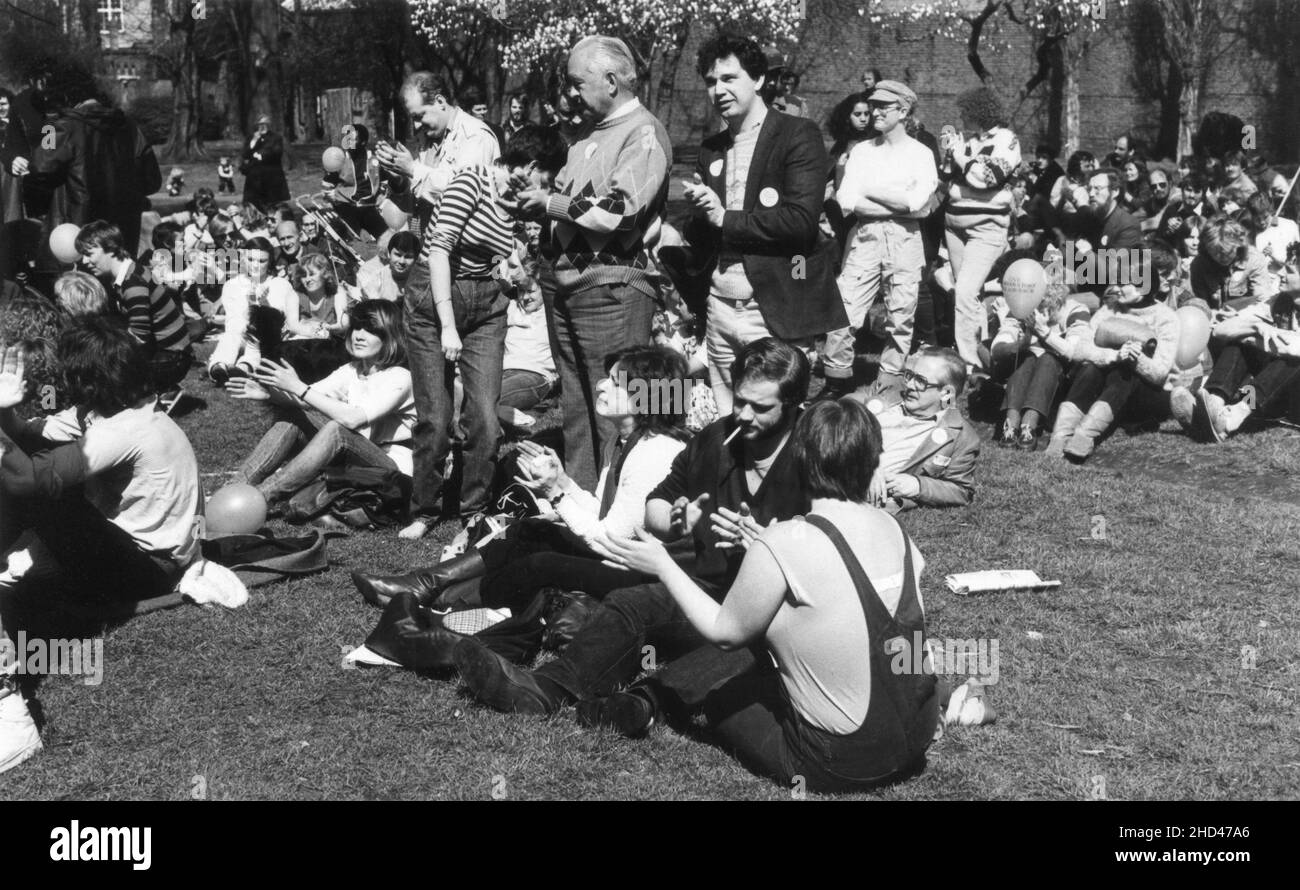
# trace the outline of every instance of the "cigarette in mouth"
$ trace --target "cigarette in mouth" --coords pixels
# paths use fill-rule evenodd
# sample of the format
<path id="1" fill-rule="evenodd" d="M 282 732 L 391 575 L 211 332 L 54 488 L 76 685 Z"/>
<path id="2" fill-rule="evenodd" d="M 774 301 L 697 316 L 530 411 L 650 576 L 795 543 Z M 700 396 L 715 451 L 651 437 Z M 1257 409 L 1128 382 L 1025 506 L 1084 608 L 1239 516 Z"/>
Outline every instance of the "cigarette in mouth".
<path id="1" fill-rule="evenodd" d="M 742 431 L 742 427 L 737 426 L 733 432 L 724 440 L 724 447 L 730 444 L 731 441 Z"/>

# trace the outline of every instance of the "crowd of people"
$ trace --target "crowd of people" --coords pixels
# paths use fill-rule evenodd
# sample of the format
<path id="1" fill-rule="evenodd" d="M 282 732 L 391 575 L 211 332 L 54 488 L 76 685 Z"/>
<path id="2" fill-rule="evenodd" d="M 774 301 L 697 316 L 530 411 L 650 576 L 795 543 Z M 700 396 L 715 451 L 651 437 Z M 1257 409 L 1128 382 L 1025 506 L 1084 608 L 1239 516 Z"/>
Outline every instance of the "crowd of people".
<path id="1" fill-rule="evenodd" d="M 0 300 L 0 478 L 6 498 L 0 547 L 34 565 L 0 577 L 0 596 L 100 594 L 127 600 L 167 591 L 198 558 L 195 530 L 204 508 L 195 453 L 168 412 L 205 339 L 207 376 L 236 400 L 263 403 L 266 431 L 231 480 L 256 487 L 274 515 L 327 471 L 360 487 L 397 480 L 407 502 L 384 518 L 404 538 L 420 540 L 442 520 L 473 521 L 527 491 L 528 513 L 478 545 L 402 573 L 353 572 L 362 599 L 382 609 L 439 616 L 478 608 L 528 614 L 551 588 L 579 589 L 594 603 L 558 657 L 534 671 L 484 638 L 431 628 L 427 639 L 482 704 L 507 712 L 548 715 L 575 704 L 579 721 L 640 737 L 655 723 L 704 719 L 714 737 L 758 774 L 828 792 L 874 788 L 916 774 L 941 723 L 948 687 L 941 677 L 892 671 L 886 641 L 925 633 L 921 556 L 895 514 L 971 503 L 982 438 L 960 404 L 993 406 L 1000 445 L 1085 461 L 1117 423 L 1176 420 L 1202 440 L 1219 441 L 1286 409 L 1300 385 L 1299 283 L 1288 179 L 1238 151 L 1159 164 L 1126 134 L 1103 161 L 1041 143 L 1028 159 L 994 91 L 980 86 L 958 96 L 959 123 L 928 133 L 913 89 L 870 68 L 819 129 L 791 71 L 772 67 L 755 41 L 722 32 L 700 47 L 696 70 L 723 128 L 701 142 L 695 174 L 682 184 L 686 223 L 667 222 L 673 148 L 663 124 L 638 100 L 635 58 L 619 39 L 588 36 L 568 52 L 560 91 L 539 124 L 517 96 L 499 127 L 473 89 L 455 97 L 438 75 L 416 71 L 402 84 L 401 101 L 420 135 L 410 144 L 376 138 L 361 123 L 344 126 L 316 202 L 291 201 L 282 166 L 283 142 L 263 116 L 240 159 L 245 192 L 234 204 L 203 188 L 138 244 L 147 196 L 162 187 L 157 162 L 138 130 L 86 83 L 40 67 L 18 97 L 0 90 L 3 296 Z M 36 753 L 41 743 L 21 693 L 0 664 L 0 771 Z M 1041 263 L 1047 283 L 1028 313 L 1000 290 L 1004 271 L 1024 258 Z M 557 402 L 563 422 L 560 450 L 529 438 L 541 409 Z M 59 257 L 54 229 L 74 222 L 79 270 Z M 234 193 L 234 162 L 221 158 L 218 193 Z M 1189 350 L 1189 307 L 1211 336 Z M 50 149 L 35 137 L 49 121 L 67 138 Z M 642 677 L 647 644 L 669 664 Z M 356 248 L 373 240 L 377 254 L 363 263 Z"/>

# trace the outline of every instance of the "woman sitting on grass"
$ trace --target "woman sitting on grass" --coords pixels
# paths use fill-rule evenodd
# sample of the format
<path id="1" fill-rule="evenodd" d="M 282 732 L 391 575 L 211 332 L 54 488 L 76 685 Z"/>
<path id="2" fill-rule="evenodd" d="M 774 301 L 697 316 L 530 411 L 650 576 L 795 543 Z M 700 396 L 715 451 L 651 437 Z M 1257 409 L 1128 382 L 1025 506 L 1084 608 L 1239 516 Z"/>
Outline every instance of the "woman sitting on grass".
<path id="1" fill-rule="evenodd" d="M 294 267 L 291 278 L 298 301 L 298 324 L 280 350 L 280 354 L 291 363 L 306 383 L 313 383 L 323 378 L 349 359 L 343 341 L 348 325 L 348 290 L 340 285 L 328 259 L 320 254 L 310 254 Z"/>
<path id="2" fill-rule="evenodd" d="M 1172 412 L 1171 394 L 1176 380 L 1174 362 L 1180 331 L 1177 315 L 1167 302 L 1167 287 L 1175 266 L 1171 257 L 1163 276 L 1150 250 L 1142 251 L 1141 268 L 1129 279 L 1146 283 L 1145 291 L 1131 282 L 1112 287 L 1107 293 L 1105 305 L 1098 309 L 1081 337 L 1069 339 L 1070 357 L 1075 363 L 1069 393 L 1058 411 L 1047 455 L 1063 455 L 1075 462 L 1084 462 L 1093 452 L 1098 442 L 1125 413 L 1132 419 L 1146 421 L 1166 419 Z M 1118 349 L 1102 344 L 1120 342 Z"/>
<path id="3" fill-rule="evenodd" d="M 398 471 L 409 478 L 412 471 L 411 438 L 415 420 L 410 371 L 406 367 L 400 304 L 374 300 L 360 302 L 352 309 L 346 349 L 353 359 L 316 384 L 305 384 L 288 362 L 263 359 L 253 378 L 233 378 L 225 386 L 234 398 L 273 402 L 284 411 L 241 466 L 234 480 L 256 485 L 270 505 L 287 498 L 312 481 L 327 466 L 342 456 L 348 465 Z"/>
<path id="4" fill-rule="evenodd" d="M 801 776 L 808 790 L 833 793 L 866 790 L 908 778 L 921 770 L 939 721 L 939 693 L 933 673 L 896 670 L 900 641 L 911 665 L 911 646 L 924 645 L 925 621 L 918 579 L 925 562 L 899 523 L 885 511 L 869 505 L 871 480 L 879 465 L 882 447 L 880 426 L 870 411 L 853 399 L 816 403 L 799 418 L 791 438 L 792 456 L 812 500 L 808 517 L 777 523 L 755 535 L 745 532 L 746 555 L 736 578 L 721 604 L 707 594 L 675 563 L 660 541 L 644 531 L 601 548 L 611 563 L 660 578 L 697 633 L 729 657 L 703 649 L 681 661 L 697 662 L 713 658 L 738 662 L 729 679 L 704 697 L 702 708 L 709 734 L 752 770 L 787 786 Z M 654 678 L 620 694 L 579 704 L 579 722 L 614 726 L 628 735 L 639 735 L 660 715 L 680 723 L 694 716 Z M 761 645 L 771 658 L 750 653 Z"/>
<path id="5" fill-rule="evenodd" d="M 225 328 L 209 360 L 208 371 L 214 383 L 223 384 L 233 376 L 248 376 L 258 368 L 264 348 L 274 344 L 262 342 L 282 336 L 284 328 L 296 325 L 298 316 L 298 300 L 287 280 L 270 276 L 271 265 L 275 252 L 269 240 L 260 237 L 249 240 L 241 250 L 242 273 L 226 282 L 222 290 L 221 303 L 225 316 Z M 257 323 L 253 307 L 264 307 L 276 310 L 283 320 L 273 331 Z"/>
<path id="6" fill-rule="evenodd" d="M 1020 352 L 1019 362 L 1007 381 L 1002 408 L 1004 412 L 1001 441 L 1003 446 L 1018 450 L 1033 451 L 1037 449 L 1040 432 L 1051 416 L 1058 388 L 1070 363 L 1071 338 L 1091 337 L 1088 321 L 1091 315 L 1086 306 L 1069 298 L 1064 284 L 1048 285 L 1047 292 L 1028 324 L 1008 316 L 993 342 L 993 353 L 996 363 L 1000 346 L 1013 344 Z"/>
<path id="7" fill-rule="evenodd" d="M 682 427 L 688 394 L 685 358 L 665 346 L 635 347 L 607 357 L 608 376 L 597 384 L 596 413 L 615 421 L 620 435 L 608 445 L 595 493 L 582 490 L 568 477 L 555 451 L 527 441 L 519 444 L 517 481 L 551 502 L 561 523 L 544 519 L 526 520 L 511 527 L 504 537 L 440 564 L 395 577 L 353 573 L 354 582 L 366 601 L 382 606 L 399 593 L 413 593 L 423 605 L 430 605 L 454 582 L 483 577 L 479 596 L 485 607 L 519 609 L 527 605 L 540 588 L 555 585 L 600 597 L 615 589 L 646 581 L 644 577 L 603 565 L 592 544 L 610 536 L 625 537 L 644 527 L 646 498 L 670 472 L 675 457 L 686 447 L 686 434 Z"/>

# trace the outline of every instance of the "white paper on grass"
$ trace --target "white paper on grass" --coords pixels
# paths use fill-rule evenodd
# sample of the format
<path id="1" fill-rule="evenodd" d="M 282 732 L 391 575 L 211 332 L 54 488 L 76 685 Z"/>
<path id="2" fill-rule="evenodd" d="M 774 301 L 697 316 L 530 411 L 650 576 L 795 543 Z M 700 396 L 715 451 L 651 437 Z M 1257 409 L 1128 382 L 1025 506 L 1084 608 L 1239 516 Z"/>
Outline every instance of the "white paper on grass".
<path id="1" fill-rule="evenodd" d="M 945 583 L 951 592 L 963 596 L 976 593 L 985 593 L 1016 590 L 1046 590 L 1060 587 L 1061 581 L 1044 581 L 1032 570 L 987 570 L 975 572 L 953 574 L 946 576 Z"/>

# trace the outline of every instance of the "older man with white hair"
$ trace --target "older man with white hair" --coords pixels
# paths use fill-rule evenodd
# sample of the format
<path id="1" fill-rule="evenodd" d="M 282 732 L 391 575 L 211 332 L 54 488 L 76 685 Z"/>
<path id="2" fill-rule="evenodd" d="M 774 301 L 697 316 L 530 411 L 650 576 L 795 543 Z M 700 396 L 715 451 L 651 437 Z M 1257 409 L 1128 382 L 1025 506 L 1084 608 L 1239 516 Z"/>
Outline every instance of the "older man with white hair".
<path id="1" fill-rule="evenodd" d="M 595 486 L 599 454 L 616 432 L 612 424 L 594 413 L 596 383 L 605 375 L 605 355 L 650 341 L 656 286 L 645 234 L 664 214 L 672 152 L 666 128 L 635 98 L 636 70 L 632 55 L 623 40 L 597 35 L 579 41 L 569 53 L 565 77 L 565 100 L 582 114 L 590 129 L 569 148 L 567 161 L 550 190 L 517 183 L 520 191 L 503 199 L 517 216 L 550 220 L 542 236 L 541 284 L 551 326 L 554 358 L 561 379 L 566 470 L 580 486 Z"/>

